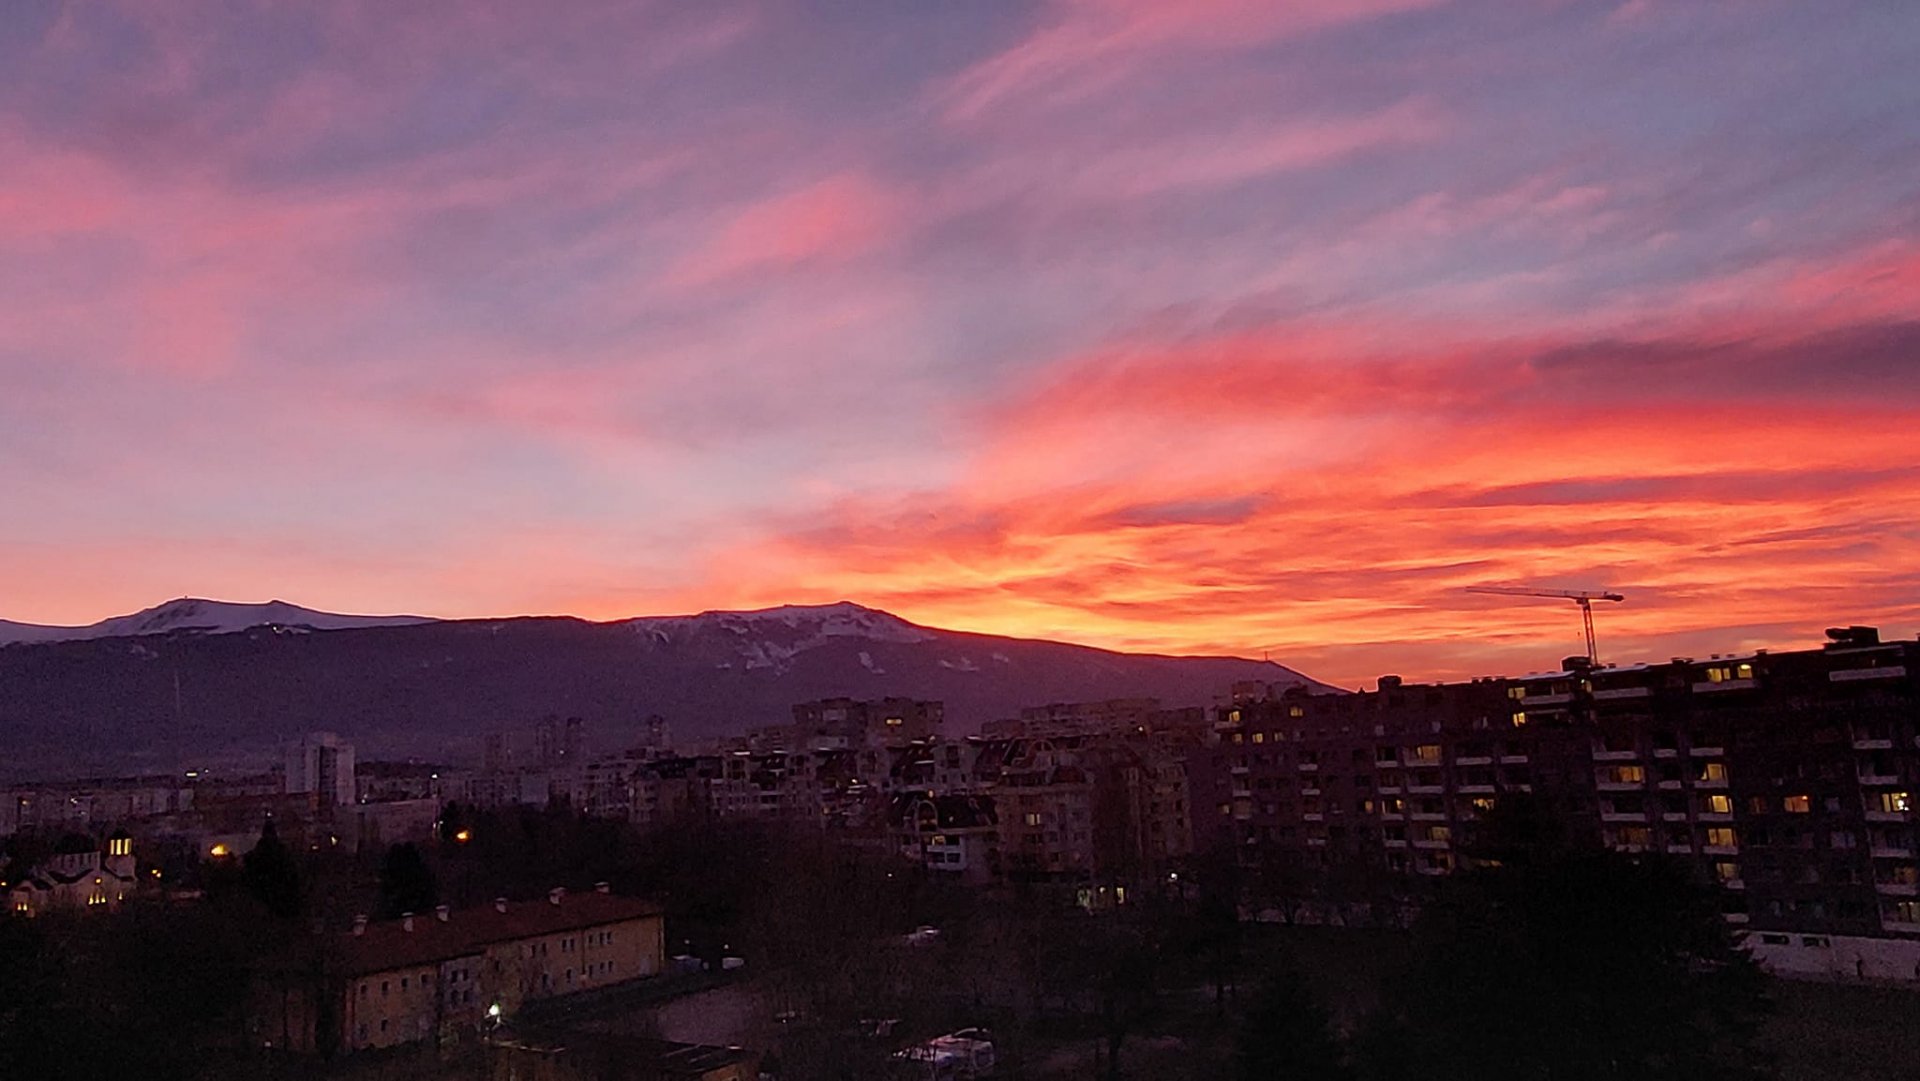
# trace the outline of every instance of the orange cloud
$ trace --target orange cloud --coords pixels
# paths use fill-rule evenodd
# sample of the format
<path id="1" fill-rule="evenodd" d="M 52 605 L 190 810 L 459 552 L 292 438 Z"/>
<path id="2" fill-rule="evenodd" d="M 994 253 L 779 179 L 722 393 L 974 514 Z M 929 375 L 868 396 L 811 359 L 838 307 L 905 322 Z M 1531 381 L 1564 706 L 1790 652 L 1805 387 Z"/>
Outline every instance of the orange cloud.
<path id="1" fill-rule="evenodd" d="M 1336 681 L 1356 682 L 1391 666 L 1414 676 L 1467 676 L 1501 665 L 1540 668 L 1577 648 L 1577 623 L 1557 606 L 1508 605 L 1463 593 L 1465 586 L 1493 581 L 1618 588 L 1632 599 L 1603 616 L 1603 641 L 1615 661 L 1664 656 L 1721 636 L 1714 649 L 1803 639 L 1836 620 L 1913 624 L 1920 607 L 1920 381 L 1896 359 L 1920 344 L 1920 325 L 1896 324 L 1795 338 L 1511 343 L 1384 356 L 1344 347 L 1341 333 L 1252 335 L 1111 353 L 1069 362 L 982 422 L 989 443 L 954 487 L 897 500 L 849 500 L 717 558 L 698 592 L 706 604 L 857 598 L 930 623 L 1175 652 L 1265 652 Z"/>

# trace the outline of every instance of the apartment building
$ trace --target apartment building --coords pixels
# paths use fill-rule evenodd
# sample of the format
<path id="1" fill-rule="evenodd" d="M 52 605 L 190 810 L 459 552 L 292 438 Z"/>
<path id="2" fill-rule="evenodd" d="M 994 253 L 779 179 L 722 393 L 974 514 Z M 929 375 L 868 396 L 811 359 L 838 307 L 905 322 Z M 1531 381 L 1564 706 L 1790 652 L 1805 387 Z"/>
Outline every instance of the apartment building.
<path id="1" fill-rule="evenodd" d="M 886 816 L 897 854 L 934 872 L 949 875 L 969 884 L 985 884 L 1000 875 L 999 825 L 994 798 L 988 796 L 920 793 L 902 793 L 891 798 Z"/>
<path id="2" fill-rule="evenodd" d="M 787 750 L 829 745 L 853 748 L 895 745 L 939 736 L 944 720 L 944 703 L 901 698 L 890 698 L 868 701 L 845 698 L 833 698 L 800 703 L 792 706 L 792 724 L 788 732 Z"/>
<path id="3" fill-rule="evenodd" d="M 352 1052 L 432 1039 L 446 1041 L 470 1035 L 491 1020 L 513 1016 L 524 1003 L 652 977 L 664 971 L 663 910 L 649 902 L 610 894 L 603 886 L 587 894 L 555 889 L 543 901 L 509 902 L 455 912 L 443 906 L 432 913 L 372 924 L 359 917 L 327 962 L 335 1009 L 313 1011 L 284 996 L 263 1000 L 266 1011 L 294 1002 L 295 1017 L 255 1017 L 256 1030 L 285 1033 L 281 1039 L 298 1051 L 330 1044 Z M 325 1041 L 317 1030 L 323 1016 L 339 1026 Z"/>
<path id="4" fill-rule="evenodd" d="M 1352 695 L 1241 697 L 1218 710 L 1217 775 L 1197 799 L 1250 858 L 1321 869 L 1369 863 L 1403 875 L 1442 875 L 1457 865 L 1456 841 L 1505 792 L 1531 792 L 1561 815 L 1571 830 L 1624 850 L 1660 850 L 1684 857 L 1723 888 L 1727 919 L 1747 927 L 1757 955 L 1776 968 L 1913 979 L 1920 974 L 1920 880 L 1913 793 L 1920 788 L 1918 642 L 1881 642 L 1872 628 L 1843 628 L 1820 649 L 1676 659 L 1662 664 L 1591 668 L 1578 657 L 1554 673 L 1415 686 L 1384 676 L 1375 690 Z"/>

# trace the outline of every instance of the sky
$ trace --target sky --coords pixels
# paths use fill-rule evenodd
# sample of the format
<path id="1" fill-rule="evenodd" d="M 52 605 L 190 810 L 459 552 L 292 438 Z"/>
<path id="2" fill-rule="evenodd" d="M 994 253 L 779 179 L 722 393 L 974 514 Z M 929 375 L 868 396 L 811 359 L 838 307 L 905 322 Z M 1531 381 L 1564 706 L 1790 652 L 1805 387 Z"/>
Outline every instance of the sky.
<path id="1" fill-rule="evenodd" d="M 1920 8 L 1909 0 L 1292 0 L 757 3 L 9 2 L 0 51 L 0 618 L 81 624 L 183 595 L 453 617 L 560 612 L 595 618 L 851 599 L 927 624 L 1162 652 L 1267 655 L 1333 682 L 1520 674 L 1581 650 L 1573 605 L 1467 594 L 1477 584 L 1621 591 L 1597 616 L 1603 659 L 1620 662 L 1813 643 L 1835 623 L 1920 632 Z"/>

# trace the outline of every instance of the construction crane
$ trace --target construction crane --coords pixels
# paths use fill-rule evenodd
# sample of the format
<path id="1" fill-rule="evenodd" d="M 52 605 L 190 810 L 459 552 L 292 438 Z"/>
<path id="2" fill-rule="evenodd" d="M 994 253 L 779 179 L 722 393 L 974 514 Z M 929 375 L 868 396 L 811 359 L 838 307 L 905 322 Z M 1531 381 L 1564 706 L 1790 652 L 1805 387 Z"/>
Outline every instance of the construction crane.
<path id="1" fill-rule="evenodd" d="M 1598 662 L 1591 603 L 1595 601 L 1619 602 L 1625 600 L 1622 594 L 1603 591 L 1540 590 L 1521 588 L 1489 586 L 1467 587 L 1469 593 L 1562 599 L 1573 600 L 1581 610 L 1585 635 L 1587 657 L 1590 665 L 1597 666 Z"/>

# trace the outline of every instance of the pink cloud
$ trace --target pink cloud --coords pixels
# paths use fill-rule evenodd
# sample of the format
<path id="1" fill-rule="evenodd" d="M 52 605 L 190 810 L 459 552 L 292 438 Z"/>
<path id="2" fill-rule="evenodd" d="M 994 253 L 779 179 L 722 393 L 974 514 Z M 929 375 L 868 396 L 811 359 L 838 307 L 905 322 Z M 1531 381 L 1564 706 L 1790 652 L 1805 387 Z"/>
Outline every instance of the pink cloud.
<path id="1" fill-rule="evenodd" d="M 851 261 L 874 251 L 902 226 L 903 214 L 901 198 L 871 178 L 855 173 L 843 173 L 757 202 L 735 212 L 706 244 L 686 258 L 670 277 L 681 285 L 700 285 L 757 272 L 786 270 L 808 265 L 829 265 Z"/>
<path id="2" fill-rule="evenodd" d="M 1166 54 L 1211 49 L 1244 49 L 1341 25 L 1430 6 L 1441 0 L 1307 0 L 1277 4 L 1264 0 L 1201 0 L 1185 3 L 1167 3 L 1156 0 L 1058 0 L 1040 26 L 1021 41 L 967 69 L 943 88 L 942 96 L 949 118 L 969 121 L 1014 99 L 1053 98 L 1078 99 L 1120 82 L 1140 66 Z"/>

